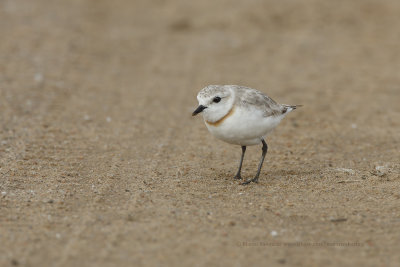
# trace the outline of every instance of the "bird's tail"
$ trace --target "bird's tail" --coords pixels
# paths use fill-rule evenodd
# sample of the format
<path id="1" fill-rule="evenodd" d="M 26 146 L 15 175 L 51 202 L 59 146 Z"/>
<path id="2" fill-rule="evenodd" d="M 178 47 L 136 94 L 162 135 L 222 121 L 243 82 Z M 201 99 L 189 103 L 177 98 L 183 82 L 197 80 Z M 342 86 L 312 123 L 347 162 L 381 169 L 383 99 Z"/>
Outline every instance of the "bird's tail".
<path id="1" fill-rule="evenodd" d="M 298 107 L 302 107 L 304 105 L 287 105 L 283 104 L 283 108 L 284 107 L 282 111 L 282 114 L 284 114 L 292 111 L 298 108 Z"/>

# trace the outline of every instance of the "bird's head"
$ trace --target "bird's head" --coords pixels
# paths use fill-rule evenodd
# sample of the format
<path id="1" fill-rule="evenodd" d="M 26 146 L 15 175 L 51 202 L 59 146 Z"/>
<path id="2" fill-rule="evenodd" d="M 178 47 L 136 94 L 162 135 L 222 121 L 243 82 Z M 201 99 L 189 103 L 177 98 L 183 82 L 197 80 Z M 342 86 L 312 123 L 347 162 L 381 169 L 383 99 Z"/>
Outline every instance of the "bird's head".
<path id="1" fill-rule="evenodd" d="M 197 97 L 199 105 L 196 109 L 192 114 L 194 116 L 201 113 L 206 121 L 212 123 L 217 121 L 222 118 L 229 113 L 232 108 L 234 101 L 234 91 L 230 88 L 226 86 L 218 85 L 209 85 L 201 90 L 198 94 Z"/>

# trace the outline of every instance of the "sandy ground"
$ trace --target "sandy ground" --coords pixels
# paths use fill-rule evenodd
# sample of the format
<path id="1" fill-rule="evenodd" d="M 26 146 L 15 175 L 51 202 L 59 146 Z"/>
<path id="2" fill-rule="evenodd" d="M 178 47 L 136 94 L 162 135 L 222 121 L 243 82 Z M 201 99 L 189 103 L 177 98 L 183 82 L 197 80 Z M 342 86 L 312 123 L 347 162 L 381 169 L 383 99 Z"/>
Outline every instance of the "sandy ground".
<path id="1" fill-rule="evenodd" d="M 311 266 L 321 265 L 396 266 L 400 261 L 400 63 L 400 4 L 399 0 L 319 1 L 164 1 L 92 1 L 0 0 L 0 266 L 86 266 L 179 265 L 212 266 L 288 265 Z M 243 186 L 233 179 L 241 152 L 240 147 L 228 145 L 210 136 L 200 117 L 190 117 L 197 104 L 196 93 L 207 84 L 238 84 L 257 88 L 281 103 L 305 105 L 288 116 L 268 139 L 269 150 L 259 183 Z M 261 147 L 250 147 L 246 155 L 243 174 L 247 179 L 255 174 Z"/>

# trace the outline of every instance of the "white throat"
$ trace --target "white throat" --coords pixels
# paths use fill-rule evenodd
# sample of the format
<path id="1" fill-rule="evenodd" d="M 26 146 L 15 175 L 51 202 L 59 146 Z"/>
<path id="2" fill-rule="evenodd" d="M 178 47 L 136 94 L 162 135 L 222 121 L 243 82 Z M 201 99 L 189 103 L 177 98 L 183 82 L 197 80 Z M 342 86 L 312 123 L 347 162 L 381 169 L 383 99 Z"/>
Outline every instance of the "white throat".
<path id="1" fill-rule="evenodd" d="M 203 112 L 203 117 L 206 122 L 213 123 L 217 122 L 222 119 L 226 116 L 232 111 L 235 100 L 235 92 L 231 89 L 231 94 L 227 97 L 223 99 L 220 103 L 213 103 L 208 106 Z"/>

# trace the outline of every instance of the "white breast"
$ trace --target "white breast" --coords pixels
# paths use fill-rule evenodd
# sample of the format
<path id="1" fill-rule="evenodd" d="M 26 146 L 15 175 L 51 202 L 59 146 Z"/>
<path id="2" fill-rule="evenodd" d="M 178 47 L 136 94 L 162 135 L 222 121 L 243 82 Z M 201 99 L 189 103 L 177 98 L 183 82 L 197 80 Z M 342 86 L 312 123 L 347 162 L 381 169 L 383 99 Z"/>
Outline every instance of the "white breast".
<path id="1" fill-rule="evenodd" d="M 211 133 L 219 139 L 232 144 L 243 145 L 241 146 L 255 145 L 260 143 L 262 138 L 270 132 L 277 126 L 284 116 L 285 115 L 265 117 L 262 111 L 254 109 L 248 109 L 237 107 L 232 115 L 228 117 L 218 125 L 213 125 L 205 121 L 206 126 Z"/>

